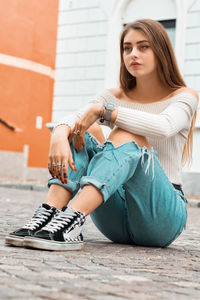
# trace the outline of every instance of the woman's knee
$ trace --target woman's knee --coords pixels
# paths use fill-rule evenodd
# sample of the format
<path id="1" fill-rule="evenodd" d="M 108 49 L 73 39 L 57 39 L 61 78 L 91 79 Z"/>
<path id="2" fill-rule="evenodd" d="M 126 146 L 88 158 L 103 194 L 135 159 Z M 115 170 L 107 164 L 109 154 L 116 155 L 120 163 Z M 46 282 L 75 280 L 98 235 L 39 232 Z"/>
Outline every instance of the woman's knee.
<path id="1" fill-rule="evenodd" d="M 146 146 L 147 148 L 151 148 L 151 147 L 148 142 L 147 138 L 144 136 L 139 135 L 135 134 L 132 133 L 119 128 L 115 128 L 111 133 L 109 137 L 109 138 L 113 143 L 115 147 L 121 146 L 121 145 L 131 141 L 135 141 L 140 147 L 142 147 Z"/>
<path id="2" fill-rule="evenodd" d="M 105 141 L 105 137 L 101 128 L 99 124 L 95 123 L 93 125 L 89 127 L 88 132 L 89 132 L 101 143 L 103 143 Z"/>

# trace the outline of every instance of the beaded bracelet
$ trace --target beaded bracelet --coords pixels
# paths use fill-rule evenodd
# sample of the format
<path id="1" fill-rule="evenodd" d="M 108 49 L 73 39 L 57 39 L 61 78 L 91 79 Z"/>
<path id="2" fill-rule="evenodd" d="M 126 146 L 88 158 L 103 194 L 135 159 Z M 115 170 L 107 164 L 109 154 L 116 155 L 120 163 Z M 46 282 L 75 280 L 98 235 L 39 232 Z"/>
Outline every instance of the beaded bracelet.
<path id="1" fill-rule="evenodd" d="M 58 124 L 53 128 L 52 133 L 54 133 L 55 129 L 59 126 L 64 125 L 69 127 L 69 128 L 71 127 L 67 124 L 65 123 L 61 123 L 59 124 Z"/>

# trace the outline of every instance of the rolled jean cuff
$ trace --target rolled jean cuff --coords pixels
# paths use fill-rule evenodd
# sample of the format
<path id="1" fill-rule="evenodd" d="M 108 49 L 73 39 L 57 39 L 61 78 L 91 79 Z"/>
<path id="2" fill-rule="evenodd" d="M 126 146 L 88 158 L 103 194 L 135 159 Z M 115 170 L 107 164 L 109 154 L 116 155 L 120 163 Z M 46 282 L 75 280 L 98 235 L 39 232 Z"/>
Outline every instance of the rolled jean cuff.
<path id="1" fill-rule="evenodd" d="M 73 198 L 78 191 L 80 187 L 80 183 L 77 181 L 73 182 L 69 180 L 68 180 L 67 184 L 63 184 L 58 178 L 50 178 L 48 181 L 48 187 L 52 186 L 51 185 L 51 184 L 55 184 L 59 185 L 63 187 L 72 193 Z"/>
<path id="2" fill-rule="evenodd" d="M 104 202 L 108 199 L 109 199 L 111 195 L 110 194 L 107 188 L 106 183 L 102 182 L 101 182 L 98 180 L 92 177 L 88 176 L 84 176 L 81 178 L 80 185 L 81 188 L 86 185 L 92 185 L 96 187 L 101 193 L 103 197 Z"/>

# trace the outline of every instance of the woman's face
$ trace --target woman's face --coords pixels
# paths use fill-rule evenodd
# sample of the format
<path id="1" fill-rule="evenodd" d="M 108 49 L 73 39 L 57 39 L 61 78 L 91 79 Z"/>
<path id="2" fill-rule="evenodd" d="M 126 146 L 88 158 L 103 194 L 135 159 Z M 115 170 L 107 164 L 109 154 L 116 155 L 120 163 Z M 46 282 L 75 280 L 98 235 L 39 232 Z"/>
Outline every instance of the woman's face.
<path id="1" fill-rule="evenodd" d="M 157 61 L 156 63 L 156 58 L 152 49 L 150 43 L 145 35 L 141 30 L 138 30 L 130 29 L 124 38 L 123 47 L 123 55 L 124 63 L 127 69 L 130 74 L 137 78 L 152 74 L 152 73 L 156 71 Z"/>

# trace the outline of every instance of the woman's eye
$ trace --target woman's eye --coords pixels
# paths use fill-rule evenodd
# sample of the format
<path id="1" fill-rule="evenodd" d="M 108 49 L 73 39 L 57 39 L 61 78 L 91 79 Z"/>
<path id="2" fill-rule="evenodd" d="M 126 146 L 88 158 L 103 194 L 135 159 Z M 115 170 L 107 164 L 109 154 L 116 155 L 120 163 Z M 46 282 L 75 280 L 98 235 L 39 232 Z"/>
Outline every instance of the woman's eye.
<path id="1" fill-rule="evenodd" d="M 130 49 L 130 47 L 124 47 L 124 51 L 129 51 Z"/>
<path id="2" fill-rule="evenodd" d="M 140 49 L 144 50 L 150 47 L 146 45 L 140 47 L 142 48 Z"/>

